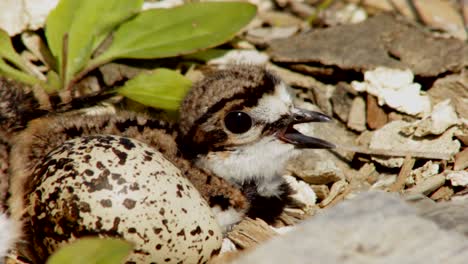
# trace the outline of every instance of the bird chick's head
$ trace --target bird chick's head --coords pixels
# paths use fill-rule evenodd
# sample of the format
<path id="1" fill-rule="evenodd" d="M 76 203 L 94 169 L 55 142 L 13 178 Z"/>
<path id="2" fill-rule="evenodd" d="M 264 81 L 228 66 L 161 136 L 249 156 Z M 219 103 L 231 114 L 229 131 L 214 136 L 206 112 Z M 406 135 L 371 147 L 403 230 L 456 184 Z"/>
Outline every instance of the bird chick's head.
<path id="1" fill-rule="evenodd" d="M 275 75 L 262 67 L 238 65 L 226 70 L 218 71 L 208 76 L 194 86 L 188 94 L 182 104 L 180 125 L 181 137 L 179 146 L 184 154 L 195 161 L 196 165 L 230 181 L 239 184 L 259 178 L 271 178 L 280 174 L 284 167 L 285 162 L 297 153 L 299 148 L 332 148 L 332 144 L 317 138 L 305 136 L 293 128 L 294 124 L 309 122 L 316 122 L 329 121 L 329 117 L 320 113 L 296 108 L 293 104 L 288 86 Z"/>

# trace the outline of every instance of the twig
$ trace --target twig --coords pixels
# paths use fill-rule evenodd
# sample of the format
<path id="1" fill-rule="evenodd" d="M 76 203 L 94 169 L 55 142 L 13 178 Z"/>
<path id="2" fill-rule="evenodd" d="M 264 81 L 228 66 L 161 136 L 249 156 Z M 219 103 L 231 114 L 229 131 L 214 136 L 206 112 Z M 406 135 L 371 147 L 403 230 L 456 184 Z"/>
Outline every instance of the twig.
<path id="1" fill-rule="evenodd" d="M 393 192 L 397 192 L 403 190 L 407 178 L 410 174 L 413 167 L 415 163 L 415 159 L 413 158 L 409 155 L 408 154 L 405 158 L 403 165 L 395 181 L 391 187 L 390 185 L 389 191 Z"/>
<path id="2" fill-rule="evenodd" d="M 408 156 L 408 155 L 416 158 L 433 159 L 448 160 L 453 156 L 449 153 L 433 152 L 418 151 L 404 150 L 400 150 L 378 149 L 372 149 L 364 147 L 358 146 L 354 146 L 337 144 L 336 148 L 348 151 L 377 156 L 402 157 Z"/>

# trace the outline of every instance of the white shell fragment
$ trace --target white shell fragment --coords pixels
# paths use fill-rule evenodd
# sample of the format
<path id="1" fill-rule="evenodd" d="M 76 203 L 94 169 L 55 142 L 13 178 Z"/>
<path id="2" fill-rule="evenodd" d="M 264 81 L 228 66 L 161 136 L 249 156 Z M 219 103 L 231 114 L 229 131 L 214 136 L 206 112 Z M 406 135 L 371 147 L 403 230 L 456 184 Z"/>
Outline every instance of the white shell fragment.
<path id="1" fill-rule="evenodd" d="M 406 184 L 409 185 L 413 185 L 423 181 L 426 179 L 436 175 L 439 173 L 439 164 L 434 163 L 430 160 L 423 165 L 423 166 L 418 168 L 411 171 L 410 175 L 411 176 L 406 179 Z"/>
<path id="2" fill-rule="evenodd" d="M 59 0 L 24 0 L 20 1 L 16 0 L 2 0 L 0 3 L 0 28 L 4 29 L 11 36 L 18 34 L 26 30 L 36 30 L 43 27 L 48 14 L 57 4 Z"/>
<path id="3" fill-rule="evenodd" d="M 408 135 L 412 134 L 416 136 L 420 137 L 428 135 L 439 135 L 446 131 L 450 127 L 459 124 L 460 122 L 454 108 L 450 102 L 450 99 L 448 99 L 435 105 L 433 110 L 431 114 L 416 122 L 406 127 L 402 128 L 402 132 Z"/>
<path id="4" fill-rule="evenodd" d="M 140 263 L 204 263 L 220 250 L 222 239 L 222 233 L 210 208 L 195 188 L 180 172 L 173 164 L 152 148 L 136 140 L 117 136 L 102 135 L 79 138 L 67 141 L 49 154 L 35 172 L 33 181 L 34 191 L 28 194 L 31 231 L 34 237 L 34 245 L 37 252 L 43 251 L 45 255 L 52 253 L 60 246 L 79 237 L 94 235 L 101 237 L 120 237 L 134 243 L 135 249 L 126 261 Z"/>
<path id="5" fill-rule="evenodd" d="M 405 113 L 412 115 L 425 114 L 429 113 L 431 109 L 431 105 L 429 97 L 420 93 L 421 85 L 417 83 L 413 83 L 413 74 L 410 69 L 404 70 L 394 69 L 383 67 L 378 67 L 374 70 L 366 71 L 364 75 L 364 82 L 353 81 L 351 84 L 356 91 L 367 91 L 368 93 L 378 97 L 378 101 L 379 105 L 386 105 L 399 111 Z"/>
<path id="6" fill-rule="evenodd" d="M 468 171 L 447 171 L 443 173 L 447 174 L 446 175 L 446 178 L 452 182 L 450 183 L 454 186 L 468 186 Z"/>
<path id="7" fill-rule="evenodd" d="M 260 65 L 264 65 L 268 62 L 269 58 L 265 53 L 254 50 L 231 50 L 222 56 L 208 61 L 208 64 L 225 66 L 235 64 L 241 64 Z"/>
<path id="8" fill-rule="evenodd" d="M 437 138 L 429 138 L 409 137 L 401 134 L 400 132 L 402 128 L 408 126 L 410 123 L 401 120 L 397 120 L 387 124 L 378 130 L 376 130 L 372 137 L 369 147 L 371 149 L 389 150 L 392 151 L 397 150 L 401 152 L 416 153 L 433 153 L 433 157 L 436 155 L 450 157 L 458 153 L 461 145 L 459 141 L 452 138 L 457 129 L 456 127 L 450 129 Z M 401 167 L 403 163 L 404 158 L 381 158 L 373 157 L 372 159 L 385 166 L 390 167 Z"/>
<path id="9" fill-rule="evenodd" d="M 288 175 L 286 175 L 282 177 L 284 177 L 286 181 L 290 186 L 293 190 L 295 192 L 291 197 L 307 206 L 307 207 L 311 207 L 315 205 L 317 200 L 317 197 L 313 189 L 308 184 L 303 181 L 298 181 L 295 177 Z"/>

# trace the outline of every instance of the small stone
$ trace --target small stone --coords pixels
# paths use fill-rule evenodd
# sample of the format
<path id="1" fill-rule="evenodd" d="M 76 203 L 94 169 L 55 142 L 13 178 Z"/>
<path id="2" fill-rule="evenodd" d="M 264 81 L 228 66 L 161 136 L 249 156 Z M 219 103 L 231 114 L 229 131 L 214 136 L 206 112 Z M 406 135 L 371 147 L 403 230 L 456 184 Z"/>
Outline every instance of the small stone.
<path id="1" fill-rule="evenodd" d="M 351 84 L 356 91 L 365 91 L 377 97 L 379 105 L 386 105 L 398 111 L 412 115 L 416 115 L 429 113 L 431 108 L 430 100 L 428 96 L 421 93 L 421 84 L 413 82 L 414 76 L 410 69 L 404 70 L 381 67 L 377 67 L 376 69 L 367 71 L 364 74 L 364 82 L 353 81 Z"/>
<path id="2" fill-rule="evenodd" d="M 380 128 L 385 125 L 388 121 L 388 118 L 384 110 L 379 106 L 375 97 L 369 94 L 367 94 L 367 124 L 370 129 L 374 130 Z"/>
<path id="3" fill-rule="evenodd" d="M 460 151 L 460 142 L 453 139 L 453 134 L 459 130 L 455 127 L 448 130 L 440 136 L 436 138 L 431 137 L 425 138 L 420 138 L 406 137 L 400 133 L 401 129 L 409 125 L 409 123 L 404 121 L 392 121 L 380 129 L 374 132 L 369 147 L 370 149 L 383 150 L 391 152 L 398 152 L 409 154 L 414 157 L 426 157 L 444 159 L 448 159 Z M 390 158 L 376 157 L 376 155 L 373 159 L 383 165 L 389 167 L 400 167 L 403 163 L 403 158 Z"/>
<path id="4" fill-rule="evenodd" d="M 351 93 L 344 87 L 349 84 L 341 82 L 335 88 L 331 98 L 331 102 L 333 107 L 333 111 L 338 117 L 341 121 L 346 122 L 348 121 L 348 118 L 353 100 L 353 94 Z"/>
<path id="5" fill-rule="evenodd" d="M 467 35 L 463 20 L 458 11 L 449 1 L 433 0 L 413 0 L 412 2 L 420 17 L 422 21 L 431 27 L 434 28 L 443 30 L 449 33 L 453 36 L 463 40 L 467 40 Z"/>
<path id="6" fill-rule="evenodd" d="M 468 171 L 445 171 L 444 174 L 445 174 L 447 179 L 451 181 L 452 186 L 468 186 Z"/>
<path id="7" fill-rule="evenodd" d="M 402 128 L 401 132 L 407 135 L 414 135 L 418 137 L 423 137 L 427 135 L 439 135 L 446 131 L 450 127 L 459 124 L 460 122 L 454 108 L 451 103 L 450 99 L 448 99 L 435 105 L 431 113 L 423 118 L 422 120 L 419 120 L 406 127 Z"/>
<path id="8" fill-rule="evenodd" d="M 330 160 L 322 160 L 319 158 L 316 159 L 312 156 L 308 156 L 308 158 L 299 158 L 292 162 L 288 166 L 288 170 L 296 176 L 308 183 L 317 185 L 324 184 L 328 184 L 336 182 L 344 178 L 342 171 L 338 168 L 334 162 Z"/>
<path id="9" fill-rule="evenodd" d="M 213 59 L 208 61 L 208 64 L 217 65 L 221 65 L 221 68 L 231 64 L 244 64 L 261 65 L 265 65 L 269 59 L 265 53 L 254 50 L 230 50 L 222 56 Z"/>
<path id="10" fill-rule="evenodd" d="M 411 20 L 416 20 L 417 18 L 414 12 L 413 13 L 413 8 L 410 3 L 406 0 L 390 0 L 391 4 L 402 14 L 406 17 Z"/>
<path id="11" fill-rule="evenodd" d="M 356 131 L 361 132 L 366 130 L 366 112 L 365 110 L 366 108 L 364 99 L 361 97 L 356 97 L 353 101 L 351 107 L 348 118 L 347 126 L 352 129 Z"/>
<path id="12" fill-rule="evenodd" d="M 452 208 L 460 210 L 455 220 L 447 213 L 437 215 L 446 218 L 445 225 L 429 216 L 421 217 L 415 208 L 401 200 L 397 195 L 380 192 L 368 192 L 359 195 L 353 199 L 345 201 L 305 221 L 296 229 L 289 233 L 271 240 L 252 251 L 245 253 L 232 264 L 254 264 L 305 263 L 346 263 L 350 264 L 365 263 L 465 263 L 468 256 L 468 241 L 461 232 L 446 231 L 457 226 L 464 225 L 466 230 L 466 207 Z"/>
<path id="13" fill-rule="evenodd" d="M 460 118 L 468 119 L 468 76 L 466 72 L 465 73 L 449 75 L 445 77 L 437 79 L 429 90 L 428 94 L 431 100 L 434 105 L 443 101 L 450 99 L 455 108 L 457 113 Z"/>
<path id="14" fill-rule="evenodd" d="M 317 200 L 317 197 L 313 189 L 307 184 L 303 181 L 299 180 L 296 180 L 296 178 L 292 176 L 286 175 L 284 177 L 286 181 L 290 186 L 293 189 L 294 193 L 291 197 L 302 204 L 305 208 L 311 207 L 315 205 Z"/>

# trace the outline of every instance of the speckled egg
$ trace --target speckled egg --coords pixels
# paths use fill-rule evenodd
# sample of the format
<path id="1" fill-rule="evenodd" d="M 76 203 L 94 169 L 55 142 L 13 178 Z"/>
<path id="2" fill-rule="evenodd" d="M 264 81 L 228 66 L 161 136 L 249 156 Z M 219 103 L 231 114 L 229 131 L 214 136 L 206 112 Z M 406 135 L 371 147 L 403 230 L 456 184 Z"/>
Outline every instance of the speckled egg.
<path id="1" fill-rule="evenodd" d="M 149 146 L 136 140 L 124 137 L 103 135 L 79 138 L 67 141 L 60 147 L 51 152 L 34 172 L 32 192 L 28 193 L 25 198 L 28 207 L 29 221 L 25 226 L 30 226 L 32 245 L 41 262 L 61 245 L 82 236 L 120 237 L 134 243 L 136 247 L 125 263 L 204 263 L 220 250 L 222 239 L 222 233 L 208 205 L 191 183 L 181 175 L 180 171 L 160 153 Z"/>

